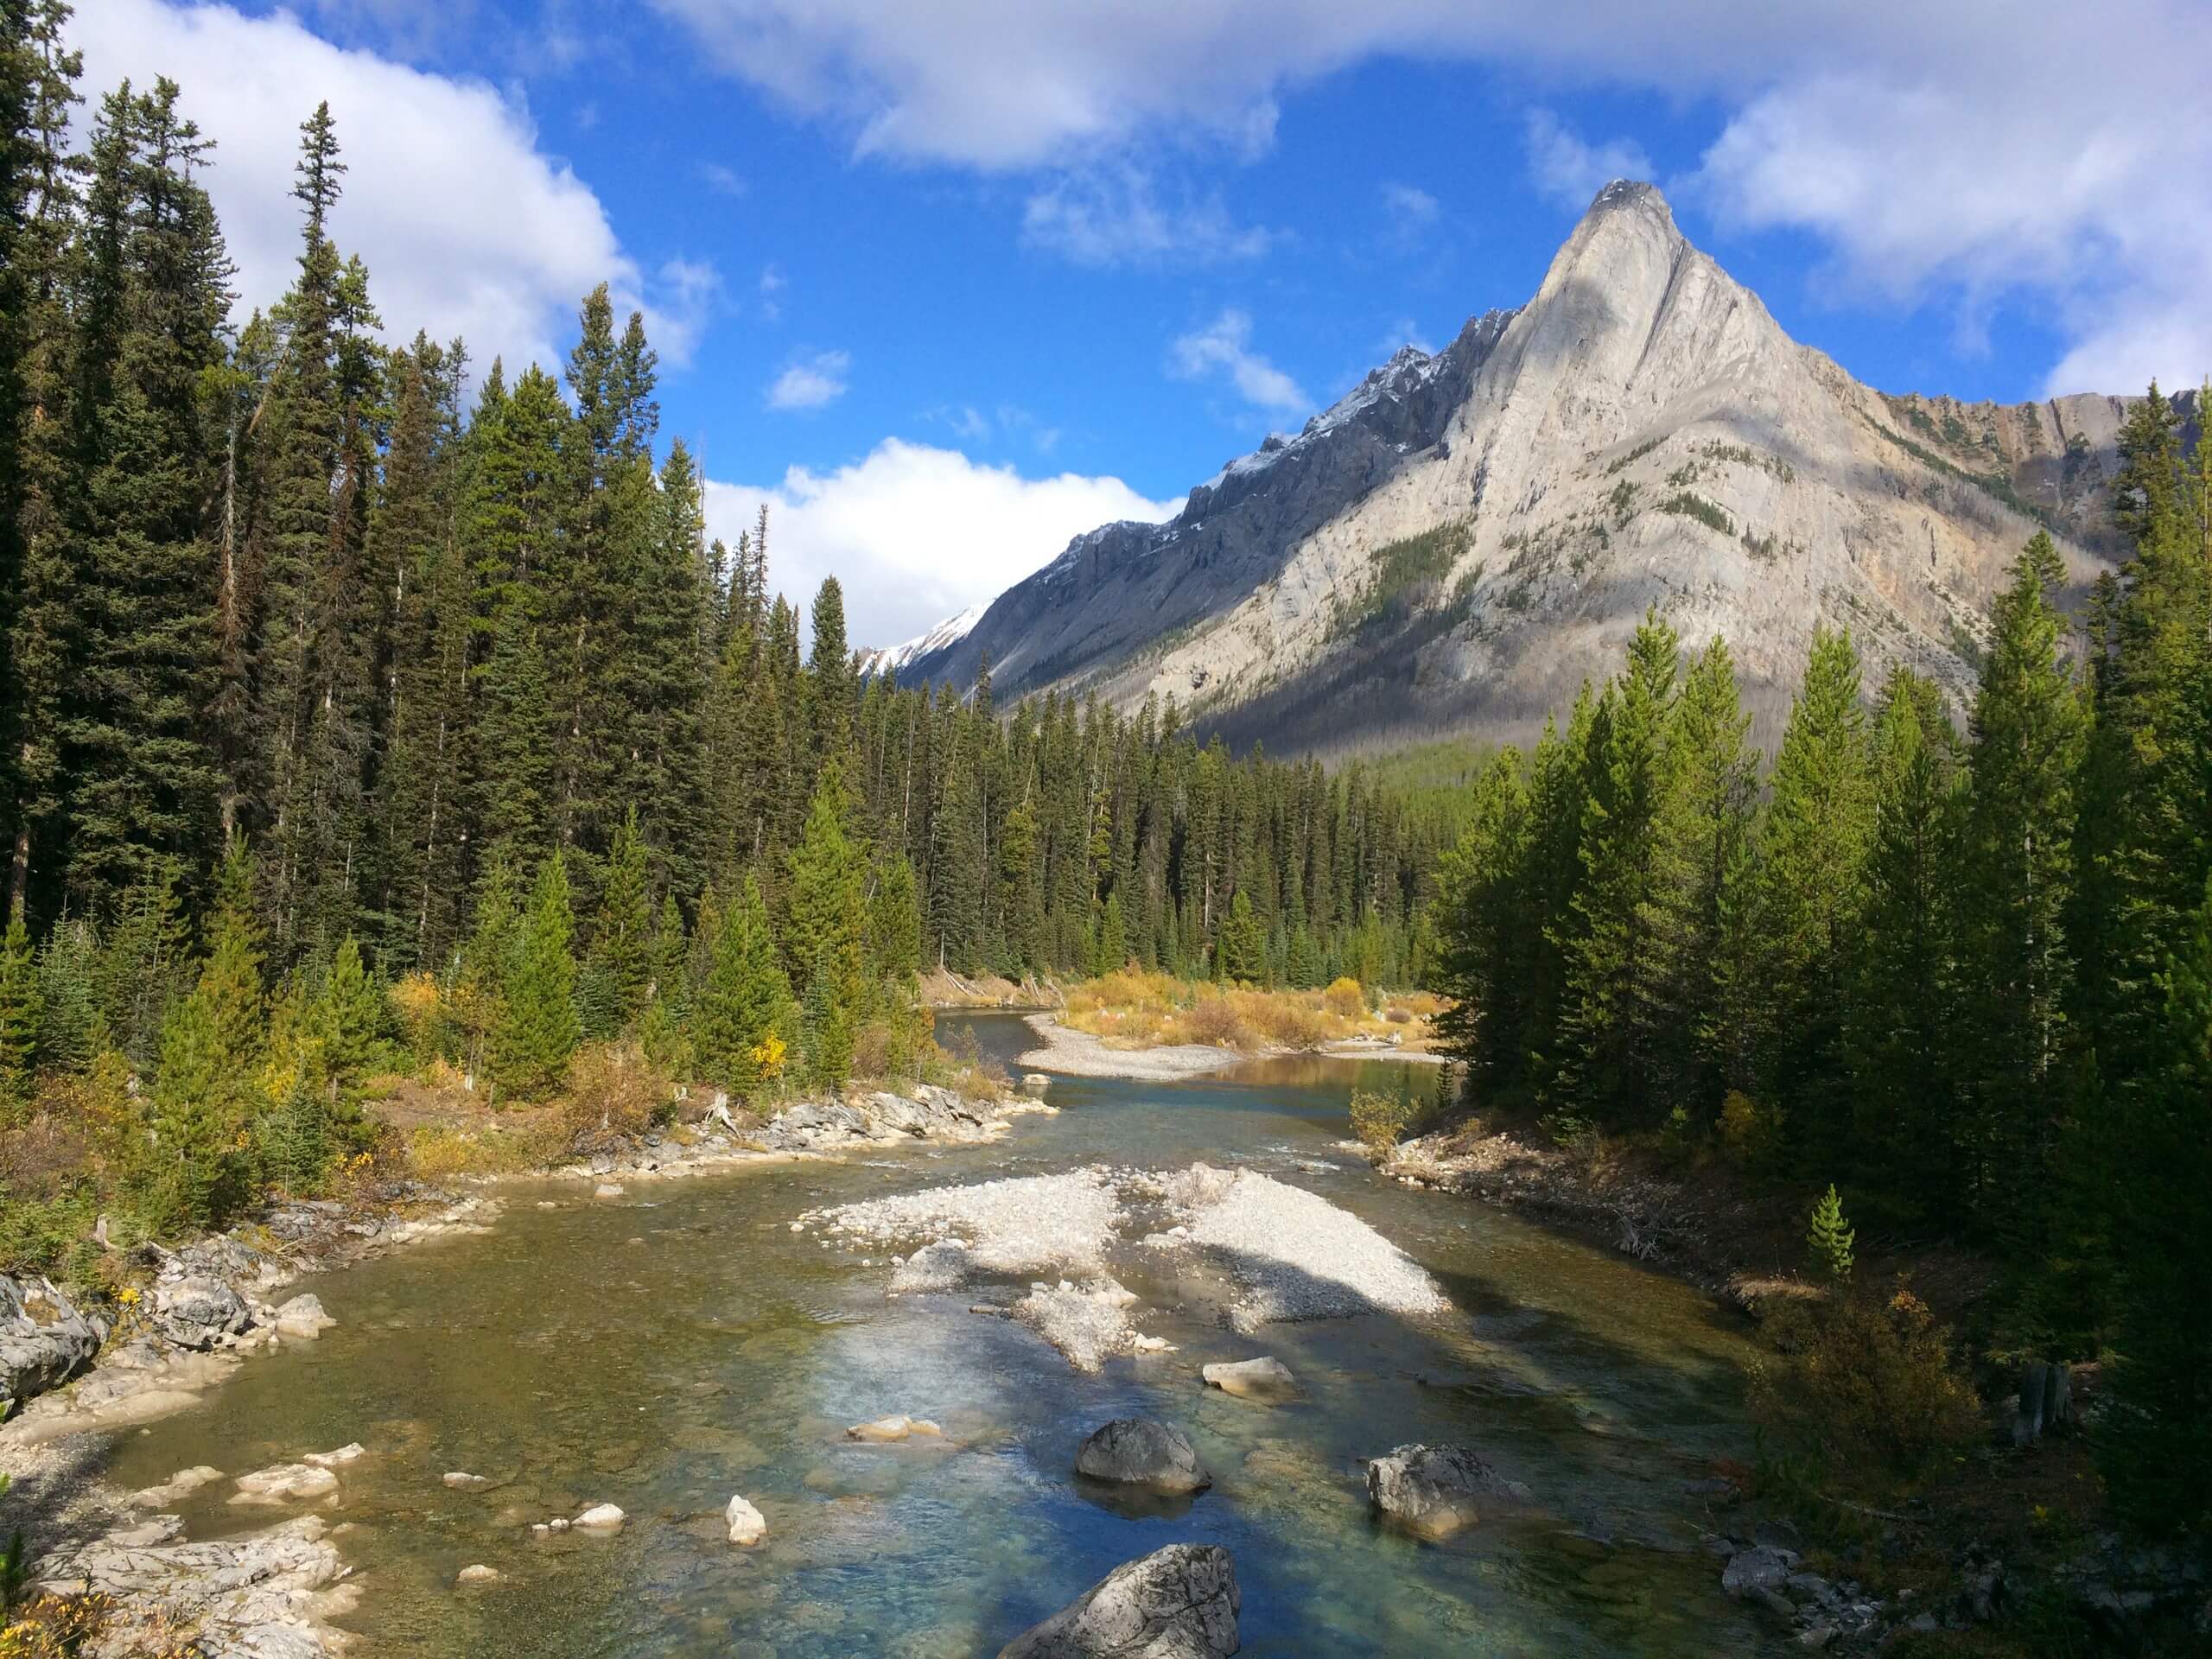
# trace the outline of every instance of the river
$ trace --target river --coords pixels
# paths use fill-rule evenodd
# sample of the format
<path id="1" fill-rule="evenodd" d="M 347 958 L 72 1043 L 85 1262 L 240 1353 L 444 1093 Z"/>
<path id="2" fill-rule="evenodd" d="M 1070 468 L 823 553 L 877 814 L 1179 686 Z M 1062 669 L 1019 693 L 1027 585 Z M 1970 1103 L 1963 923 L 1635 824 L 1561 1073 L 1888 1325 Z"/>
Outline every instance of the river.
<path id="1" fill-rule="evenodd" d="M 121 1439 L 109 1474 L 135 1488 L 201 1463 L 233 1473 L 359 1440 L 331 1516 L 363 1595 L 346 1623 L 369 1656 L 810 1659 L 866 1653 L 944 1659 L 988 1654 L 1125 1560 L 1174 1541 L 1220 1542 L 1235 1555 L 1247 1655 L 1751 1655 L 1778 1643 L 1718 1592 L 1718 1564 L 1696 1547 L 1710 1521 L 1684 1490 L 1719 1458 L 1749 1455 L 1740 1396 L 1749 1345 L 1735 1316 L 1680 1282 L 1471 1201 L 1388 1184 L 1338 1147 L 1351 1086 L 1397 1086 L 1397 1065 L 1291 1059 L 1174 1084 L 1060 1078 L 1047 1091 L 1059 1116 L 1021 1118 L 1006 1140 L 633 1185 L 622 1200 L 589 1202 L 574 1184 L 512 1186 L 493 1231 L 408 1249 L 307 1282 L 340 1323 L 320 1339 L 252 1360 L 197 1408 Z M 791 1227 L 803 1211 L 890 1192 L 1104 1162 L 1171 1169 L 1198 1160 L 1247 1166 L 1307 1189 L 1366 1220 L 1434 1274 L 1456 1312 L 1413 1323 L 1382 1316 L 1269 1327 L 1253 1339 L 1164 1307 L 1145 1309 L 1142 1325 L 1177 1347 L 1081 1376 L 1026 1326 L 966 1312 L 966 1295 L 886 1298 L 887 1262 Z M 1359 1461 L 1409 1440 L 1463 1440 L 1535 1492 L 1539 1515 L 1479 1526 L 1439 1547 L 1380 1529 L 1368 1517 Z M 1216 1486 L 1188 1504 L 1106 1507 L 1074 1483 L 1070 1466 L 1084 1435 L 1109 1418 L 1141 1412 L 1183 1425 L 1215 1474 Z M 1281 1358 L 1304 1385 L 1299 1401 L 1269 1408 L 1201 1387 L 1199 1364 L 1265 1353 Z M 844 1426 L 899 1411 L 941 1422 L 946 1445 L 848 1443 Z M 270 1513 L 227 1507 L 221 1483 L 181 1506 L 194 1537 L 265 1523 Z M 532 1535 L 529 1522 L 607 1501 L 630 1517 L 614 1535 Z M 985 1053 L 1010 1058 L 1025 1034 L 1011 1015 L 943 1016 L 942 1039 L 971 1027 Z M 734 1491 L 764 1511 L 770 1539 L 749 1552 L 728 1544 L 719 1511 Z M 481 1561 L 504 1581 L 456 1589 L 455 1572 Z M 491 1477 L 486 1491 L 448 1491 L 444 1471 Z"/>

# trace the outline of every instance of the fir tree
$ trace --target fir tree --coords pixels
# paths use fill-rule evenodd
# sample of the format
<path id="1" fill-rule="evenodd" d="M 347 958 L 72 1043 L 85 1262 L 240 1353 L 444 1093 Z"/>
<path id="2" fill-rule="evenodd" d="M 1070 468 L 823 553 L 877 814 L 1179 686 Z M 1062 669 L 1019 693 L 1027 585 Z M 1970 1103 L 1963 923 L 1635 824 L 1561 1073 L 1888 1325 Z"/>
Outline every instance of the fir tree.
<path id="1" fill-rule="evenodd" d="M 605 880 L 582 975 L 582 982 L 593 988 L 590 1001 L 603 1005 L 596 1020 L 587 1019 L 587 1035 L 602 1038 L 628 1028 L 642 1013 L 652 977 L 654 913 L 647 882 L 645 848 L 633 807 L 617 831 L 608 853 Z"/>
<path id="2" fill-rule="evenodd" d="M 1252 906 L 1242 887 L 1235 890 L 1216 943 L 1222 976 L 1229 980 L 1264 982 L 1267 977 L 1266 943 Z"/>
<path id="3" fill-rule="evenodd" d="M 573 925 L 564 856 L 556 852 L 542 863 L 527 906 L 512 925 L 503 956 L 499 1001 L 491 1046 L 492 1074 L 507 1093 L 521 1100 L 542 1097 L 557 1086 L 580 1040 L 580 1023 L 575 1000 L 576 969 L 570 946 Z"/>
<path id="4" fill-rule="evenodd" d="M 713 941 L 711 963 L 691 1010 L 690 1028 L 697 1065 L 741 1098 L 752 1094 L 777 1076 L 793 1023 L 791 992 L 778 960 L 766 907 L 757 882 L 748 876 L 737 900 L 721 918 Z"/>
<path id="5" fill-rule="evenodd" d="M 110 1033 L 101 1009 L 99 989 L 99 950 L 92 927 L 79 918 L 58 922 L 39 949 L 37 994 L 40 1014 L 38 1065 L 71 1073 L 88 1071 L 98 1055 L 110 1045 Z"/>
<path id="6" fill-rule="evenodd" d="M 35 1066 L 42 1047 L 41 981 L 20 901 L 12 904 L 4 935 L 0 935 L 0 1125 L 7 1125 L 20 1116 L 29 1103 Z"/>

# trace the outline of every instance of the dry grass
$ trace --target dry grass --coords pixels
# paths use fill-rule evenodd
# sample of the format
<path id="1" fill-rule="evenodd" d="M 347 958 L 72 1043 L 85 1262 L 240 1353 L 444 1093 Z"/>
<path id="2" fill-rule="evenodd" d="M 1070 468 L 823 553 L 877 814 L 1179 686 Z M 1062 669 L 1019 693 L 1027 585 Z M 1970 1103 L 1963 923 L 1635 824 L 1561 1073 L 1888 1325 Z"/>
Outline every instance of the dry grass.
<path id="1" fill-rule="evenodd" d="M 1163 973 L 1127 969 L 1070 988 L 1060 1018 L 1065 1025 L 1097 1037 L 1109 1047 L 1134 1049 L 1189 1044 L 1228 1047 L 1251 1053 L 1270 1049 L 1307 1050 L 1358 1037 L 1398 1036 L 1402 1046 L 1421 1047 L 1427 1039 L 1429 1019 L 1442 1005 L 1439 999 L 1419 993 L 1389 997 L 1380 1013 L 1371 1012 L 1366 991 L 1354 980 L 1339 979 L 1325 990 L 1264 989 L 1179 980 Z"/>

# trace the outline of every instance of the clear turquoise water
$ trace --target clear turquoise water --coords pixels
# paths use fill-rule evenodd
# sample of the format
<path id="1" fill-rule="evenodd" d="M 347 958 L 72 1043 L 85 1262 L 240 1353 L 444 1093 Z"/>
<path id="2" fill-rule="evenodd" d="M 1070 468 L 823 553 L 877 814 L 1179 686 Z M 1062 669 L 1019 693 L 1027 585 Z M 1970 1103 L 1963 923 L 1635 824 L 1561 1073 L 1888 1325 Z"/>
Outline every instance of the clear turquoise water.
<path id="1" fill-rule="evenodd" d="M 1723 1597 L 1694 1538 L 1709 1522 L 1681 1489 L 1718 1455 L 1745 1455 L 1740 1366 L 1749 1350 L 1733 1317 L 1685 1286 L 1468 1201 L 1395 1187 L 1335 1148 L 1353 1081 L 1395 1083 L 1396 1067 L 1297 1060 L 1177 1085 L 1061 1079 L 1048 1091 L 1062 1115 L 1022 1120 L 1005 1141 L 634 1186 L 622 1202 L 594 1205 L 574 1185 L 515 1188 L 491 1234 L 423 1245 L 314 1282 L 338 1328 L 249 1364 L 194 1410 L 122 1439 L 112 1474 L 135 1486 L 201 1462 L 235 1472 L 356 1440 L 366 1446 L 330 1513 L 361 1580 L 360 1651 L 378 1656 L 985 1655 L 1125 1560 L 1173 1541 L 1219 1541 L 1236 1556 L 1246 1654 L 1692 1655 L 1758 1653 L 1770 1638 Z M 1081 1376 L 1024 1327 L 966 1313 L 964 1297 L 885 1299 L 885 1268 L 789 1228 L 801 1211 L 883 1192 L 1099 1162 L 1168 1166 L 1237 1161 L 1308 1188 L 1363 1217 L 1436 1274 L 1458 1311 L 1434 1322 L 1375 1318 L 1274 1327 L 1253 1341 L 1161 1309 L 1141 1321 L 1178 1349 Z M 1464 1440 L 1535 1491 L 1541 1512 L 1427 1546 L 1376 1527 L 1365 1507 L 1359 1459 L 1412 1440 Z M 1069 1471 L 1082 1437 L 1106 1419 L 1138 1411 L 1182 1423 L 1217 1476 L 1214 1490 L 1171 1513 L 1116 1513 L 1077 1488 Z M 1269 1408 L 1202 1388 L 1200 1363 L 1273 1351 L 1302 1379 L 1303 1399 Z M 944 1423 L 947 1446 L 859 1446 L 842 1440 L 844 1425 L 900 1410 Z M 532 1537 L 527 1522 L 607 1500 L 630 1516 L 617 1535 Z M 726 1543 L 719 1510 L 737 1491 L 764 1511 L 771 1539 L 752 1552 Z M 267 1512 L 229 1509 L 218 1485 L 184 1511 L 194 1536 L 267 1522 Z M 1003 1015 L 975 1020 L 985 1052 L 1012 1052 L 1020 1034 Z M 479 1560 L 508 1575 L 503 1584 L 456 1591 L 453 1574 Z M 448 1469 L 494 1478 L 480 1493 L 444 1489 Z"/>

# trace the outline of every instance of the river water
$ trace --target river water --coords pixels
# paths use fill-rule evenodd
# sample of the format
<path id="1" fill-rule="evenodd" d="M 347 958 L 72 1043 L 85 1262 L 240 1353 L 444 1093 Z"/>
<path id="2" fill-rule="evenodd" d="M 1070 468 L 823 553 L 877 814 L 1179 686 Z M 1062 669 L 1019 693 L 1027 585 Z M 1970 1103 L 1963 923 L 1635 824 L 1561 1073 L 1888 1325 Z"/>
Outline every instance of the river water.
<path id="1" fill-rule="evenodd" d="M 1695 1547 L 1709 1520 L 1684 1485 L 1750 1448 L 1740 1404 L 1747 1342 L 1734 1317 L 1690 1287 L 1471 1201 L 1389 1185 L 1338 1148 L 1351 1088 L 1398 1085 L 1398 1065 L 1292 1059 L 1176 1084 L 1058 1078 L 1047 1091 L 1061 1115 L 1020 1119 L 1006 1140 L 633 1185 L 621 1201 L 591 1203 L 574 1184 L 515 1187 L 491 1233 L 418 1246 L 309 1282 L 340 1324 L 316 1342 L 251 1360 L 194 1409 L 122 1439 L 111 1476 L 136 1487 L 201 1463 L 234 1473 L 359 1440 L 330 1515 L 363 1592 L 346 1623 L 370 1656 L 796 1659 L 879 1654 L 940 1659 L 988 1654 L 1123 1561 L 1179 1540 L 1227 1545 L 1237 1566 L 1247 1655 L 1751 1655 L 1775 1641 L 1719 1593 L 1717 1564 Z M 1177 1346 L 1083 1376 L 1025 1326 L 967 1313 L 968 1296 L 885 1298 L 887 1262 L 791 1227 L 803 1211 L 880 1194 L 1103 1162 L 1171 1169 L 1200 1160 L 1257 1168 L 1355 1212 L 1431 1270 L 1455 1305 L 1450 1317 L 1410 1322 L 1383 1316 L 1270 1327 L 1252 1339 L 1166 1308 L 1141 1308 L 1140 1326 Z M 1535 1493 L 1537 1512 L 1426 1545 L 1376 1527 L 1367 1514 L 1360 1460 L 1409 1440 L 1463 1440 Z M 1191 1433 L 1217 1484 L 1187 1505 L 1106 1508 L 1070 1473 L 1082 1438 L 1112 1416 L 1164 1416 Z M 1201 1387 L 1199 1364 L 1265 1353 L 1281 1358 L 1304 1385 L 1297 1402 L 1269 1408 Z M 941 1422 L 944 1446 L 847 1443 L 844 1426 L 899 1411 Z M 267 1523 L 271 1512 L 228 1507 L 220 1483 L 182 1508 L 194 1537 Z M 615 1535 L 532 1535 L 528 1523 L 606 1501 L 630 1517 Z M 941 1017 L 942 1039 L 971 1026 L 985 1053 L 1010 1058 L 1025 1034 L 1010 1015 Z M 719 1511 L 735 1491 L 761 1509 L 771 1536 L 753 1551 L 729 1546 Z M 454 1573 L 474 1561 L 497 1567 L 504 1582 L 456 1589 Z M 491 1477 L 486 1491 L 446 1489 L 447 1470 Z"/>

